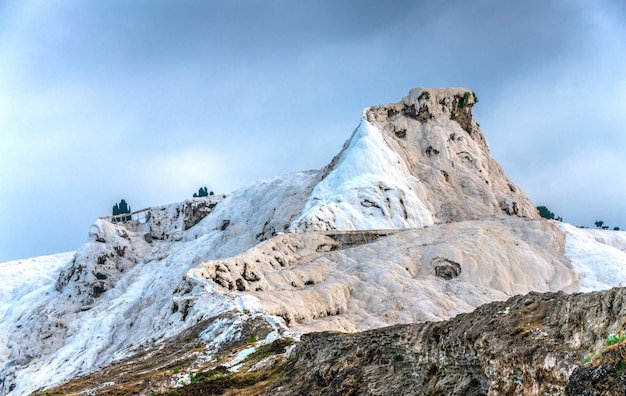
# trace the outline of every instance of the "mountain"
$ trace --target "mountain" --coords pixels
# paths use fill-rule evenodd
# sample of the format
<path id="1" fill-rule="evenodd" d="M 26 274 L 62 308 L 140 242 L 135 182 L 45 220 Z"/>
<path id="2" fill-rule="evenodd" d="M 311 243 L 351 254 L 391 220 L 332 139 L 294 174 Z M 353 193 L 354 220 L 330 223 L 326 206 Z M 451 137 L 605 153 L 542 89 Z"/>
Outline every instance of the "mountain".
<path id="1" fill-rule="evenodd" d="M 603 290 L 626 284 L 626 232 L 581 229 L 540 218 L 534 204 L 506 175 L 489 153 L 489 146 L 471 111 L 478 99 L 469 89 L 445 89 L 414 89 L 398 103 L 365 108 L 360 123 L 337 156 L 324 169 L 286 175 L 254 184 L 226 195 L 213 195 L 145 210 L 142 218 L 120 223 L 100 217 L 89 230 L 90 241 L 73 253 L 0 264 L 0 273 L 5 281 L 0 287 L 0 393 L 14 395 L 36 392 L 62 394 L 87 391 L 98 394 L 190 392 L 208 392 L 213 383 L 232 388 L 235 381 L 251 382 L 247 374 L 279 393 L 298 384 L 285 374 L 306 378 L 309 369 L 285 371 L 301 359 L 314 356 L 311 332 L 328 331 L 359 335 L 323 335 L 339 341 L 345 336 L 366 345 L 371 333 L 391 347 L 399 324 L 418 334 L 436 321 L 451 320 L 444 325 L 461 328 L 458 320 L 482 305 L 533 292 L 573 292 Z M 498 376 L 476 377 L 483 390 Z M 441 345 L 441 338 L 422 347 L 433 351 Z M 577 358 L 572 356 L 563 370 L 569 375 Z M 598 344 L 602 331 L 583 347 Z M 620 327 L 607 322 L 603 332 Z"/>

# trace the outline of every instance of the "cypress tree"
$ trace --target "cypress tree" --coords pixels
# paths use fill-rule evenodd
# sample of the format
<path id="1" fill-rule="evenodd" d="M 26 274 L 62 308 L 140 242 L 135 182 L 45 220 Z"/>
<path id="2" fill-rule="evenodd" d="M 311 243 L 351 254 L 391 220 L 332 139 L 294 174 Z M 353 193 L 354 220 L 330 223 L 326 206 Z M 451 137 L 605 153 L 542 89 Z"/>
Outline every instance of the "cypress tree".
<path id="1" fill-rule="evenodd" d="M 118 203 L 116 203 L 113 207 L 113 216 L 114 216 L 127 213 L 131 213 L 131 210 L 127 203 L 123 198 L 118 205 Z M 131 216 L 127 216 L 122 218 L 117 218 L 113 220 L 114 222 L 121 221 L 127 221 L 131 220 Z"/>

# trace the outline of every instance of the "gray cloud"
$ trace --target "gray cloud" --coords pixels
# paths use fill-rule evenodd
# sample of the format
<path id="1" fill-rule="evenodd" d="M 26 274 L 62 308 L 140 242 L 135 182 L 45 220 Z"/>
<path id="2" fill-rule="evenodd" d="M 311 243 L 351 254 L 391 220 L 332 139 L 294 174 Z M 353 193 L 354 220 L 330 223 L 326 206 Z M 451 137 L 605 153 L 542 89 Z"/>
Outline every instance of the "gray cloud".
<path id="1" fill-rule="evenodd" d="M 625 149 L 626 33 L 623 24 L 626 6 L 621 1 L 531 1 L 514 3 L 486 0 L 474 2 L 352 1 L 333 2 L 253 1 L 218 2 L 128 1 L 3 2 L 0 11 L 0 177 L 2 193 L 0 197 L 0 261 L 74 249 L 84 241 L 88 227 L 96 216 L 109 214 L 111 206 L 123 196 L 135 209 L 187 199 L 201 184 L 224 193 L 261 178 L 323 166 L 337 152 L 357 124 L 364 106 L 397 101 L 414 86 L 466 86 L 477 92 L 481 100 L 474 112 L 504 170 L 539 204 L 545 204 L 572 223 L 591 225 L 593 217 L 602 215 L 607 223 L 626 226 L 622 201 L 626 190 L 618 178 L 626 163 L 621 154 Z"/>

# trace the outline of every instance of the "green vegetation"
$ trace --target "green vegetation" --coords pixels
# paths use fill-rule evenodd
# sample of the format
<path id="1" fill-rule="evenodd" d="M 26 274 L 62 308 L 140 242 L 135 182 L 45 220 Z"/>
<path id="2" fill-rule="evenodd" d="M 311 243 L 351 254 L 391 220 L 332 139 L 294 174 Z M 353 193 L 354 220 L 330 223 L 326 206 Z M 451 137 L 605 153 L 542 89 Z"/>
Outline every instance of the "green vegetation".
<path id="1" fill-rule="evenodd" d="M 422 97 L 426 100 L 430 99 L 430 93 L 427 91 L 423 91 L 420 96 L 421 97 Z"/>
<path id="2" fill-rule="evenodd" d="M 554 219 L 555 217 L 554 213 L 549 210 L 546 206 L 537 206 L 537 208 L 541 217 L 547 219 Z"/>
<path id="3" fill-rule="evenodd" d="M 478 103 L 478 101 L 479 101 L 477 96 L 475 92 L 472 91 L 472 95 L 474 100 L 474 103 Z"/>
<path id="4" fill-rule="evenodd" d="M 231 373 L 219 373 L 217 374 L 213 374 L 210 376 L 208 378 L 209 381 L 213 381 L 217 379 L 224 378 L 226 378 L 232 375 Z"/>
<path id="5" fill-rule="evenodd" d="M 270 356 L 283 353 L 286 351 L 286 347 L 293 344 L 294 340 L 290 338 L 286 338 L 284 339 L 275 341 L 269 344 L 265 344 L 258 347 L 256 350 L 246 357 L 245 361 L 252 361 L 250 360 L 259 361 Z"/>
<path id="6" fill-rule="evenodd" d="M 583 360 L 583 364 L 587 364 L 592 362 L 600 356 L 600 354 L 601 353 L 597 352 L 592 355 L 586 355 Z"/>
<path id="7" fill-rule="evenodd" d="M 213 191 L 209 192 L 208 191 L 206 186 L 204 186 L 199 189 L 198 193 L 194 193 L 193 196 L 194 198 L 201 197 L 205 197 L 210 195 L 214 195 Z"/>
<path id="8" fill-rule="evenodd" d="M 189 375 L 190 381 L 192 384 L 200 381 L 205 378 L 197 373 L 193 372 L 192 371 Z"/>
<path id="9" fill-rule="evenodd" d="M 598 229 L 607 230 L 610 228 L 609 226 L 605 225 L 604 221 L 602 220 L 596 220 L 594 224 Z M 620 229 L 621 228 L 616 226 L 612 228 L 615 231 L 619 231 Z"/>
<path id="10" fill-rule="evenodd" d="M 610 334 L 605 341 L 605 345 L 609 346 L 617 344 L 625 340 L 626 340 L 626 334 L 622 335 L 623 334 Z"/>
<path id="11" fill-rule="evenodd" d="M 618 367 L 617 366 L 616 374 L 618 377 L 622 375 L 626 369 L 626 362 L 622 361 Z"/>
<path id="12" fill-rule="evenodd" d="M 546 206 L 537 206 L 537 208 L 541 217 L 547 219 L 554 219 L 558 221 L 562 221 L 562 217 L 555 217 L 554 213 L 549 210 Z"/>
<path id="13" fill-rule="evenodd" d="M 452 111 L 450 116 L 450 120 L 456 120 L 457 118 L 457 114 L 453 111 Z"/>
<path id="14" fill-rule="evenodd" d="M 120 204 L 116 203 L 113 207 L 113 211 L 112 212 L 113 216 L 116 216 L 122 214 L 131 213 L 131 209 L 130 207 L 125 200 L 126 199 L 121 199 Z M 131 220 L 131 216 L 127 216 L 125 217 L 117 218 L 112 221 L 117 222 L 119 221 L 122 222 Z"/>
<path id="15" fill-rule="evenodd" d="M 470 92 L 465 92 L 459 103 L 459 107 L 462 108 L 463 108 L 469 105 Z"/>
<path id="16" fill-rule="evenodd" d="M 605 348 L 607 348 L 614 345 L 619 344 L 624 341 L 626 341 L 626 334 L 621 334 L 621 332 L 618 334 L 610 334 L 604 342 Z M 591 363 L 601 356 L 601 352 L 597 352 L 593 354 L 589 354 L 584 357 L 583 362 L 585 364 Z M 621 370 L 620 375 L 626 368 L 626 364 L 622 363 L 619 370 Z"/>

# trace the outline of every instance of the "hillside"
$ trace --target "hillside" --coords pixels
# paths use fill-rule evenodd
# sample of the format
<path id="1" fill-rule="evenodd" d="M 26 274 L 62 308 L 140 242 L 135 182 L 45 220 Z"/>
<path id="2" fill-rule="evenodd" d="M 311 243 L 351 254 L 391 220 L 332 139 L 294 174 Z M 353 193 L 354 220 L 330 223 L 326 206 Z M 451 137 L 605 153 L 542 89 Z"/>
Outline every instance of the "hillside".
<path id="1" fill-rule="evenodd" d="M 89 230 L 90 241 L 73 253 L 0 264 L 0 274 L 11 281 L 0 286 L 0 393 L 14 395 L 28 394 L 83 376 L 71 391 L 98 389 L 97 393 L 167 392 L 199 378 L 246 371 L 256 361 L 259 378 L 283 373 L 271 382 L 295 390 L 301 385 L 287 381 L 308 375 L 309 369 L 280 365 L 274 355 L 292 351 L 290 363 L 315 354 L 309 340 L 329 336 L 328 354 L 343 337 L 367 345 L 368 330 L 394 348 L 407 348 L 392 334 L 403 325 L 417 332 L 439 326 L 459 327 L 459 318 L 485 304 L 535 292 L 584 292 L 626 285 L 626 233 L 617 231 L 581 230 L 566 224 L 540 219 L 533 203 L 506 175 L 490 154 L 487 142 L 471 111 L 476 99 L 469 89 L 415 89 L 399 103 L 366 108 L 360 123 L 337 156 L 322 170 L 295 173 L 260 182 L 226 195 L 216 195 L 148 209 L 146 220 L 115 223 L 99 218 Z M 597 346 L 608 331 L 622 330 L 614 317 L 612 322 L 585 344 L 572 345 L 571 352 Z M 560 387 L 581 358 L 571 355 L 556 384 Z M 477 377 L 481 390 L 496 384 L 494 377 Z M 321 331 L 359 333 L 355 335 L 301 335 Z M 371 380 L 362 379 L 340 386 L 358 388 Z M 440 348 L 440 344 L 425 341 L 423 348 Z M 491 331 L 485 323 L 471 331 Z M 489 318 L 494 308 L 482 308 Z M 260 352 L 273 347 L 267 358 Z"/>

